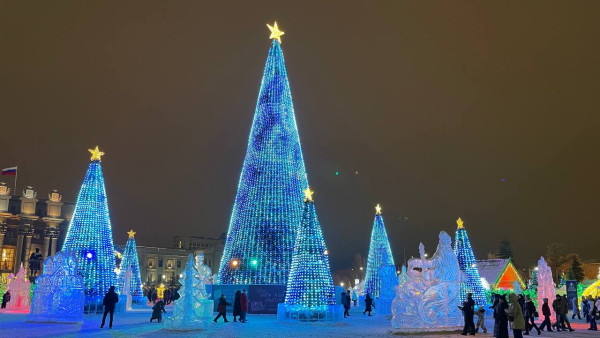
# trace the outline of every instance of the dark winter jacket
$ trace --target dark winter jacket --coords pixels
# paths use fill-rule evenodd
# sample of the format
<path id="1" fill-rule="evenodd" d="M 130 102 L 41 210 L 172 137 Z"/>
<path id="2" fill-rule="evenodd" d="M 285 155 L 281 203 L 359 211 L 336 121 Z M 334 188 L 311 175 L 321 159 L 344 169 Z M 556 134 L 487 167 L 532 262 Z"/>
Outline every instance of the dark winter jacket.
<path id="1" fill-rule="evenodd" d="M 248 302 L 247 295 L 246 293 L 242 293 L 240 296 L 240 303 L 242 312 L 247 312 L 248 310 Z"/>
<path id="2" fill-rule="evenodd" d="M 233 316 L 241 316 L 242 314 L 241 304 L 240 299 L 241 292 L 238 290 L 237 292 L 236 290 L 233 306 Z"/>
<path id="3" fill-rule="evenodd" d="M 117 294 L 112 290 L 108 292 L 107 292 L 103 300 L 103 305 L 108 309 L 113 309 L 115 308 L 115 304 L 117 303 L 119 299 Z"/>
<path id="4" fill-rule="evenodd" d="M 10 302 L 11 296 L 12 295 L 8 292 L 7 292 L 3 295 L 2 299 L 2 303 L 6 303 Z"/>
<path id="5" fill-rule="evenodd" d="M 222 298 L 219 298 L 218 311 L 220 313 L 225 313 L 227 305 L 231 305 L 232 304 L 228 303 L 224 297 L 220 297 Z"/>
<path id="6" fill-rule="evenodd" d="M 535 317 L 536 309 L 535 304 L 531 301 L 530 300 L 525 302 L 524 311 L 524 316 L 527 318 L 533 318 Z"/>
<path id="7" fill-rule="evenodd" d="M 562 315 L 566 315 L 568 312 L 568 302 L 566 298 L 567 297 L 561 297 L 560 301 L 558 305 L 559 310 L 558 313 Z"/>
<path id="8" fill-rule="evenodd" d="M 468 298 L 464 303 L 463 301 L 463 305 L 464 306 L 460 307 L 465 317 L 469 316 L 473 317 L 474 315 L 474 308 L 475 304 L 473 299 L 472 298 Z"/>
<path id="9" fill-rule="evenodd" d="M 162 314 L 163 312 L 166 313 L 164 301 L 160 300 L 152 307 L 153 310 L 152 315 L 152 319 L 162 319 Z"/>
<path id="10" fill-rule="evenodd" d="M 365 312 L 367 312 L 372 311 L 372 307 L 374 307 L 373 300 L 373 299 L 369 297 L 370 298 L 365 298 L 364 303 L 365 301 Z"/>
<path id="11" fill-rule="evenodd" d="M 547 317 L 551 316 L 551 313 L 549 305 L 546 303 L 545 302 L 542 306 L 542 314 L 545 316 L 549 316 Z"/>

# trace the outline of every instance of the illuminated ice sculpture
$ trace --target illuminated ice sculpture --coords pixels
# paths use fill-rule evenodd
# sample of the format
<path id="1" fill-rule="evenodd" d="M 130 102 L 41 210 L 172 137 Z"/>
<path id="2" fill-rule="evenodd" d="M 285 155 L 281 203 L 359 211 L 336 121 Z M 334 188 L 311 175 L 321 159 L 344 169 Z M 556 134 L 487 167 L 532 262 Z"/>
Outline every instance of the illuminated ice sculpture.
<path id="1" fill-rule="evenodd" d="M 179 290 L 180 298 L 174 302 L 173 315 L 165 319 L 164 324 L 165 328 L 171 330 L 182 330 L 180 331 L 205 329 L 212 319 L 214 302 L 208 298 L 205 287 L 205 280 L 211 276 L 211 269 L 203 263 L 204 257 L 202 253 L 197 254 L 195 262 L 192 253 L 189 257 L 180 282 L 182 286 Z"/>
<path id="2" fill-rule="evenodd" d="M 11 300 L 7 304 L 7 308 L 14 308 L 29 307 L 30 303 L 30 296 L 31 284 L 26 276 L 25 270 L 22 263 L 16 276 L 12 273 L 8 275 L 6 290 L 10 291 L 11 296 Z"/>
<path id="3" fill-rule="evenodd" d="M 397 270 L 395 265 L 384 265 L 378 268 L 378 274 L 380 281 L 380 293 L 375 310 L 377 315 L 389 315 L 392 313 L 391 310 L 393 300 L 395 296 L 395 288 L 398 284 Z"/>
<path id="4" fill-rule="evenodd" d="M 556 297 L 555 292 L 555 286 L 552 275 L 552 271 L 542 256 L 538 262 L 538 269 L 537 273 L 538 283 L 537 291 L 538 299 L 538 304 L 543 304 L 543 299 L 547 298 L 550 305 Z M 550 306 L 551 318 L 555 317 L 554 316 L 554 310 L 552 306 Z"/>
<path id="5" fill-rule="evenodd" d="M 437 250 L 430 260 L 426 258 L 424 247 L 422 242 L 419 247 L 420 257 L 408 260 L 408 271 L 401 274 L 399 278 L 399 284 L 396 288 L 396 297 L 393 301 L 392 308 L 392 327 L 411 330 L 454 329 L 462 324 L 462 314 L 458 307 L 460 303 L 459 295 L 460 285 L 460 270 L 458 261 L 451 245 L 451 237 L 443 230 L 439 235 L 439 242 Z"/>
<path id="6" fill-rule="evenodd" d="M 78 262 L 74 252 L 64 251 L 56 253 L 55 257 L 48 257 L 44 263 L 44 274 L 36 278 L 36 286 L 33 297 L 33 302 L 28 321 L 41 322 L 55 322 L 74 323 L 83 321 L 84 297 L 84 283 L 83 278 L 78 272 Z"/>

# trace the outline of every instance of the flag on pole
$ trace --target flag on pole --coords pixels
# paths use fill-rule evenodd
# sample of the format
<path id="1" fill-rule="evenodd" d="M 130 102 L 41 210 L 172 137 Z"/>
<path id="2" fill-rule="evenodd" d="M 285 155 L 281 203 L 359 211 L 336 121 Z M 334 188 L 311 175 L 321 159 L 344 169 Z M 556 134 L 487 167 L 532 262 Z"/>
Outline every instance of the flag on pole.
<path id="1" fill-rule="evenodd" d="M 17 166 L 13 166 L 15 167 L 11 167 L 2 169 L 1 175 L 8 175 L 15 176 L 17 173 Z"/>

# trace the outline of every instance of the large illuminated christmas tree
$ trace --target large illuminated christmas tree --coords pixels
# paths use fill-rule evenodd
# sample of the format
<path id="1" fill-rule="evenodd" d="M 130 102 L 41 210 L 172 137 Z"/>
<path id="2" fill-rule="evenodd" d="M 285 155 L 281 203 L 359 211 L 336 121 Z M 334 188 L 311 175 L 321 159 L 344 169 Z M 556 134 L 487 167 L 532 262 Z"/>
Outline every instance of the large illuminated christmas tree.
<path id="1" fill-rule="evenodd" d="M 381 280 L 379 276 L 379 267 L 386 265 L 395 265 L 387 234 L 381 212 L 381 207 L 377 204 L 375 218 L 373 224 L 370 246 L 367 262 L 367 268 L 365 278 L 365 293 L 369 293 L 372 298 L 379 297 L 381 285 Z"/>
<path id="2" fill-rule="evenodd" d="M 296 229 L 300 223 L 302 212 L 303 190 L 308 184 L 293 107 L 291 94 L 280 39 L 282 33 L 275 24 L 271 29 L 272 44 L 267 58 L 248 144 L 235 201 L 232 212 L 224 251 L 220 266 L 217 283 L 224 284 L 286 284 L 290 270 L 295 239 Z"/>
<path id="3" fill-rule="evenodd" d="M 133 297 L 142 297 L 143 295 L 142 286 L 136 242 L 134 237 L 136 233 L 132 229 L 128 232 L 128 239 L 124 251 L 120 267 L 119 284 L 122 292 L 125 293 L 125 288 L 124 284 L 126 279 L 126 274 L 129 268 L 131 272 L 129 280 L 129 294 Z"/>
<path id="4" fill-rule="evenodd" d="M 455 235 L 454 251 L 459 263 L 464 279 L 460 284 L 460 301 L 465 302 L 467 293 L 472 293 L 472 298 L 477 306 L 485 306 L 487 303 L 485 290 L 483 287 L 479 271 L 470 242 L 469 238 L 465 229 L 461 217 L 457 221 L 458 226 Z"/>
<path id="5" fill-rule="evenodd" d="M 85 287 L 89 293 L 101 296 L 107 292 L 110 286 L 117 286 L 117 280 L 115 270 L 115 252 L 108 206 L 101 163 L 101 156 L 105 154 L 97 148 L 88 150 L 92 153 L 91 161 L 80 190 L 74 212 L 62 250 L 70 250 L 77 256 L 79 273 L 83 276 Z"/>
<path id="6" fill-rule="evenodd" d="M 335 303 L 334 287 L 329 264 L 328 253 L 317 216 L 311 189 L 306 188 L 303 215 L 297 235 L 296 244 L 294 249 L 291 270 L 286 291 L 285 303 L 291 306 L 299 306 L 305 308 L 322 309 Z"/>

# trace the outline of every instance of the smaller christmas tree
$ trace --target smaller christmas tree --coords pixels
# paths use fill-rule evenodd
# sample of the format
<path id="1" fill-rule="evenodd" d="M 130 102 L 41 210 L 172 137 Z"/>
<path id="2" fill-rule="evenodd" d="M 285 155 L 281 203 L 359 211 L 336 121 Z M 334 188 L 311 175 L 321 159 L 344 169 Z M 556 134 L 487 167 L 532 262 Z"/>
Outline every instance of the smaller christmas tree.
<path id="1" fill-rule="evenodd" d="M 311 191 L 308 187 L 304 192 L 305 194 L 303 215 L 301 223 L 298 229 L 296 241 L 294 248 L 291 269 L 286 291 L 285 302 L 278 307 L 278 319 L 282 320 L 317 321 L 331 321 L 340 320 L 342 309 L 336 305 L 333 281 L 330 270 L 328 253 L 317 216 Z"/>
<path id="2" fill-rule="evenodd" d="M 476 306 L 485 306 L 487 303 L 487 299 L 478 268 L 468 235 L 465 228 L 462 219 L 458 217 L 457 224 L 457 229 L 455 235 L 454 251 L 459 263 L 461 271 L 463 271 L 466 278 L 460 284 L 460 301 L 465 302 L 467 293 L 472 293 Z"/>
<path id="3" fill-rule="evenodd" d="M 121 293 L 126 294 L 125 283 L 127 270 L 129 269 L 131 272 L 129 279 L 129 287 L 128 294 L 134 299 L 143 297 L 142 283 L 141 280 L 139 264 L 136 241 L 134 237 L 136 233 L 132 229 L 128 232 L 128 237 L 120 267 L 119 282 Z"/>
<path id="4" fill-rule="evenodd" d="M 379 267 L 386 265 L 395 265 L 383 219 L 381 212 L 381 208 L 379 204 L 375 207 L 376 212 L 373 224 L 370 247 L 368 256 L 365 280 L 365 293 L 369 293 L 372 298 L 376 298 L 379 297 L 381 290 L 381 280 L 379 276 Z"/>
<path id="5" fill-rule="evenodd" d="M 164 323 L 165 328 L 172 330 L 190 330 L 206 328 L 211 319 L 214 304 L 212 300 L 207 299 L 207 295 L 205 287 L 205 281 L 210 275 L 210 269 L 203 264 L 203 254 L 199 254 L 196 258 L 195 264 L 193 254 L 190 254 L 183 273 L 183 277 L 179 281 L 182 286 L 178 291 L 180 298 L 174 302 L 174 306 L 172 316 L 167 318 Z"/>
<path id="6" fill-rule="evenodd" d="M 575 280 L 579 283 L 581 283 L 585 278 L 585 272 L 580 261 L 579 262 L 579 257 L 575 255 L 571 264 L 570 271 L 571 277 L 570 275 L 569 279 Z"/>

